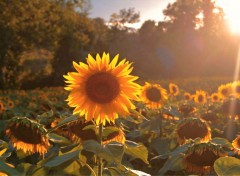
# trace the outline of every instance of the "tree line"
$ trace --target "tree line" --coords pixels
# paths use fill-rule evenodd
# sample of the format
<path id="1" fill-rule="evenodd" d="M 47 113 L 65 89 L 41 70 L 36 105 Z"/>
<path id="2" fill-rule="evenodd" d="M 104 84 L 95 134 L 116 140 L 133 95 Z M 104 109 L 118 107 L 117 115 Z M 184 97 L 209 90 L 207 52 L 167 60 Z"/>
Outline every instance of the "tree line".
<path id="1" fill-rule="evenodd" d="M 140 17 L 140 13 L 136 12 L 134 8 L 124 9 L 112 14 L 108 22 L 101 18 L 90 18 L 88 13 L 90 6 L 90 2 L 86 0 L 48 0 L 44 1 L 40 0 L 2 0 L 0 3 L 0 11 L 1 11 L 0 22 L 0 88 L 33 88 L 41 86 L 59 86 L 64 84 L 62 75 L 72 70 L 72 61 L 84 61 L 88 53 L 94 55 L 98 53 L 108 52 L 113 56 L 119 53 L 121 58 L 127 58 L 132 61 L 135 68 L 134 72 L 144 80 L 160 79 L 182 77 L 209 76 L 232 76 L 234 72 L 238 50 L 239 38 L 230 33 L 224 17 L 224 11 L 211 0 L 177 0 L 173 3 L 169 3 L 167 7 L 163 12 L 165 19 L 158 22 L 149 20 L 144 22 L 139 29 L 129 28 L 126 24 L 139 22 Z"/>

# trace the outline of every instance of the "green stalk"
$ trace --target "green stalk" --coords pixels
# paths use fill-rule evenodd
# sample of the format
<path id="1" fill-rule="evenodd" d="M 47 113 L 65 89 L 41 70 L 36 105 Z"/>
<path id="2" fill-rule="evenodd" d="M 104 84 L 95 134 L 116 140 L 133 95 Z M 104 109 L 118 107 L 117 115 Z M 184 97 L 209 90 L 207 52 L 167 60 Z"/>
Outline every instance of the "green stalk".
<path id="1" fill-rule="evenodd" d="M 98 176 L 102 176 L 102 172 L 103 168 L 102 163 L 102 158 L 100 157 L 96 158 L 98 159 Z M 101 124 L 103 123 L 99 124 L 99 130 L 98 141 L 102 146 L 102 136 L 103 128 L 103 124 Z"/>

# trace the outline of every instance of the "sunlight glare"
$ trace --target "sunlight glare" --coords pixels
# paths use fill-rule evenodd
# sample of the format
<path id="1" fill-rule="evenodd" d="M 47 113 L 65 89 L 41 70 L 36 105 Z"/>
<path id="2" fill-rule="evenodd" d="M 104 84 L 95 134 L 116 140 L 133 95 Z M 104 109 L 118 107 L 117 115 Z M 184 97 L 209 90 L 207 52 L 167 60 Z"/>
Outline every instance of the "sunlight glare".
<path id="1" fill-rule="evenodd" d="M 217 5 L 218 5 L 223 8 L 223 10 L 226 16 L 231 33 L 232 32 L 236 34 L 240 35 L 240 25 L 239 21 L 240 17 L 240 1 L 234 0 L 219 0 L 218 2 L 217 0 Z"/>

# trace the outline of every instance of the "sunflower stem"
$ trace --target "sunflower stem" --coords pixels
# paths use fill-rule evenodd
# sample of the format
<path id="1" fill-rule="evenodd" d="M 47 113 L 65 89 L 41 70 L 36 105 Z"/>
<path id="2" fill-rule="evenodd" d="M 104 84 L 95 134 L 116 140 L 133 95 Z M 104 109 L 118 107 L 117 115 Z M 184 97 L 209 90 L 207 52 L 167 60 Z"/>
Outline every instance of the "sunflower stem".
<path id="1" fill-rule="evenodd" d="M 161 138 L 163 134 L 162 127 L 162 117 L 163 119 L 162 113 L 163 112 L 159 111 L 159 119 L 160 117 L 159 122 L 159 132 L 160 138 Z"/>
<path id="2" fill-rule="evenodd" d="M 102 146 L 102 136 L 103 128 L 103 124 L 101 124 L 103 123 L 99 124 L 99 130 L 98 141 Z M 102 158 L 100 157 L 98 157 L 98 176 L 102 176 Z"/>

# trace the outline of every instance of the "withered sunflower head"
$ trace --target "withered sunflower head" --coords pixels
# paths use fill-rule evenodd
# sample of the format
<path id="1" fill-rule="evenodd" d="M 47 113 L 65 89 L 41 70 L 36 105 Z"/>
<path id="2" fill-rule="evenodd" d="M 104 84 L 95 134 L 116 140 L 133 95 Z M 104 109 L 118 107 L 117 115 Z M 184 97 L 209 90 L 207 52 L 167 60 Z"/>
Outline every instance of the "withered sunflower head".
<path id="1" fill-rule="evenodd" d="M 240 154 L 240 135 L 239 135 L 232 141 L 232 145 L 234 148 L 234 152 L 238 154 L 239 156 Z"/>
<path id="2" fill-rule="evenodd" d="M 188 149 L 185 156 L 184 155 L 183 164 L 185 170 L 191 174 L 207 174 L 210 172 L 210 168 L 214 165 L 215 160 L 223 156 L 227 156 L 227 153 L 222 149 L 220 145 L 217 145 L 210 142 L 206 143 L 197 143 L 188 148 Z"/>
<path id="3" fill-rule="evenodd" d="M 178 141 L 180 145 L 185 143 L 187 139 L 193 139 L 200 138 L 201 140 L 201 142 L 208 142 L 211 138 L 211 130 L 208 124 L 203 119 L 197 118 L 186 118 L 182 120 L 178 123 L 178 124 L 175 131 L 176 135 L 177 135 Z"/>
<path id="4" fill-rule="evenodd" d="M 97 136 L 94 129 L 92 128 L 86 128 L 91 126 L 89 125 L 94 125 L 92 121 L 84 121 L 84 119 L 80 119 L 75 121 L 74 121 L 60 127 L 55 130 L 56 133 L 64 136 L 70 139 L 71 141 L 76 142 L 81 142 L 81 143 L 85 141 L 86 140 L 97 140 Z"/>
<path id="5" fill-rule="evenodd" d="M 171 94 L 175 96 L 177 96 L 179 93 L 179 88 L 176 84 L 170 83 L 169 86 L 169 90 L 170 94 Z"/>
<path id="6" fill-rule="evenodd" d="M 144 103 L 145 103 L 147 107 L 154 109 L 161 108 L 164 102 L 166 101 L 167 97 L 167 91 L 158 84 L 151 84 L 147 82 L 146 82 L 142 89 L 141 98 L 143 102 Z"/>
<path id="7" fill-rule="evenodd" d="M 40 124 L 35 121 L 29 119 L 25 117 L 15 117 L 11 119 L 10 119 L 6 129 L 5 131 L 6 135 L 10 140 L 14 147 L 18 150 L 18 149 L 23 150 L 24 153 L 28 153 L 32 154 L 34 153 L 38 153 L 42 155 L 47 152 L 48 147 L 49 148 L 50 144 L 47 137 L 46 136 L 46 129 Z"/>
<path id="8" fill-rule="evenodd" d="M 105 145 L 113 141 L 114 141 L 124 144 L 126 140 L 124 131 L 123 131 L 122 127 L 116 124 L 114 124 L 108 123 L 104 128 L 104 130 L 107 130 L 111 128 L 115 129 L 115 130 L 108 134 L 104 136 L 103 137 L 103 144 Z"/>

